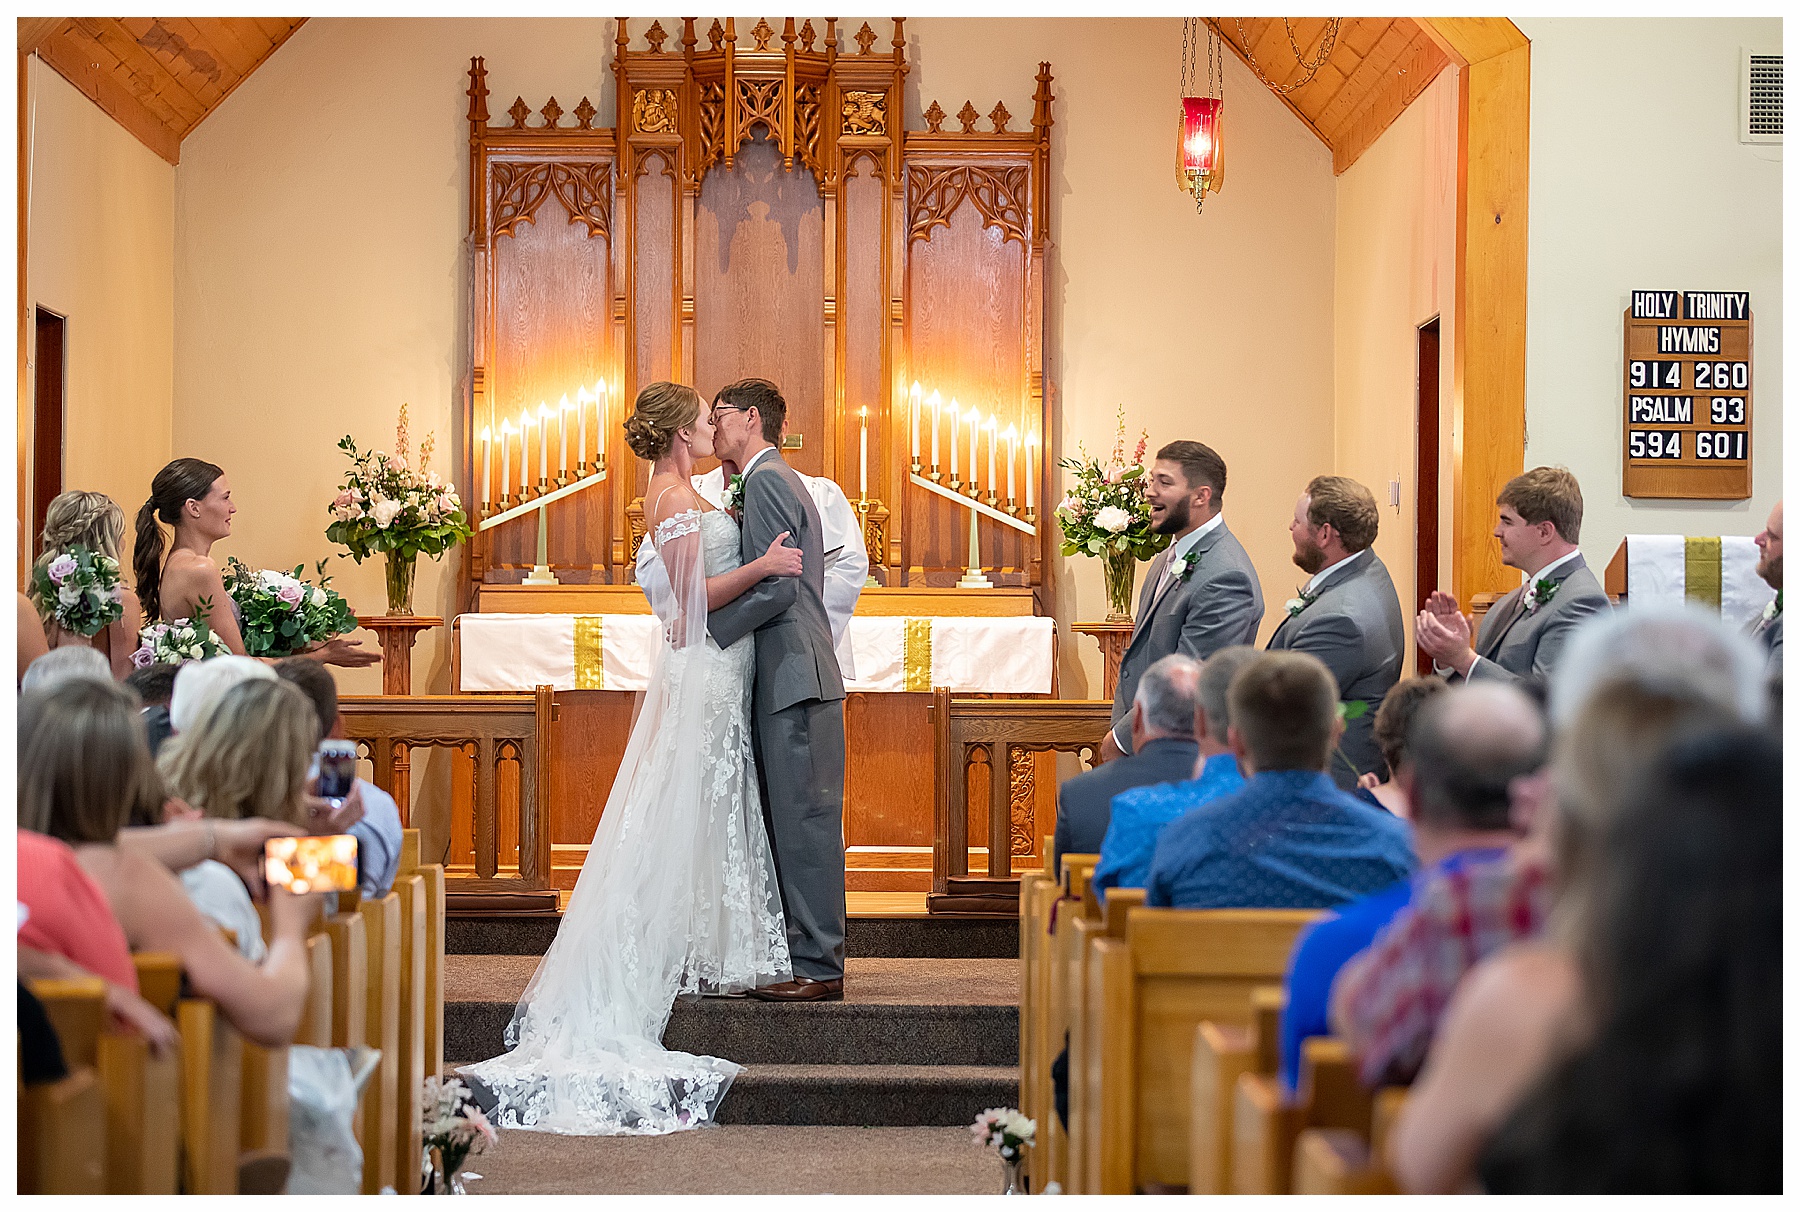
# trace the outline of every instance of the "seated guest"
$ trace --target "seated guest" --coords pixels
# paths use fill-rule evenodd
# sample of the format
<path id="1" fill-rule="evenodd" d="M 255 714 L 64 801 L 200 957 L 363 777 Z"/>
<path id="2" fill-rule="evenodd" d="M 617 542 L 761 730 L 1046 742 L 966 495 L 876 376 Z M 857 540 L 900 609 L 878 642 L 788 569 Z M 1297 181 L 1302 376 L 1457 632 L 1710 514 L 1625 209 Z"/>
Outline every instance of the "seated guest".
<path id="1" fill-rule="evenodd" d="M 1233 646 L 1219 650 L 1201 666 L 1194 726 L 1200 763 L 1190 779 L 1133 789 L 1114 796 L 1110 818 L 1090 885 L 1101 893 L 1113 886 L 1144 887 L 1157 841 L 1165 825 L 1189 811 L 1220 796 L 1242 788 L 1244 781 L 1228 742 L 1229 714 L 1227 691 L 1235 673 L 1256 656 L 1254 648 Z"/>
<path id="2" fill-rule="evenodd" d="M 1414 866 L 1407 823 L 1338 790 L 1325 770 L 1343 727 L 1338 715 L 1338 689 L 1324 663 L 1305 653 L 1263 653 L 1237 673 L 1229 688 L 1230 742 L 1247 779 L 1244 789 L 1200 807 L 1167 826 L 1157 844 L 1146 885 L 1148 905 L 1183 908 L 1322 908 L 1338 905 L 1407 877 Z"/>
<path id="3" fill-rule="evenodd" d="M 254 679 L 275 679 L 276 675 L 268 663 L 252 658 L 227 654 L 179 666 L 173 683 L 169 701 L 171 729 L 176 735 L 188 731 L 212 704 L 229 689 L 242 681 Z"/>
<path id="4" fill-rule="evenodd" d="M 197 910 L 167 866 L 153 856 L 160 847 L 188 846 L 194 827 L 158 832 L 159 845 L 122 844 L 120 833 L 136 797 L 154 793 L 155 777 L 130 693 L 115 684 L 74 680 L 22 698 L 19 705 L 19 817 L 21 830 L 45 834 L 73 847 L 83 871 L 100 887 L 130 951 L 168 951 L 180 957 L 187 982 L 199 996 L 212 999 L 238 1031 L 266 1047 L 289 1044 L 302 1015 L 307 985 L 306 932 L 320 904 L 317 896 L 297 897 L 280 888 L 268 889 L 273 937 L 262 965 L 247 963 Z M 271 836 L 268 826 L 244 830 L 207 830 L 221 858 L 226 852 L 221 840 Z M 293 832 L 293 826 L 274 826 L 276 832 Z M 117 975 L 127 977 L 129 958 Z M 110 980 L 113 976 L 82 963 Z"/>
<path id="5" fill-rule="evenodd" d="M 1513 680 L 1550 677 L 1574 630 L 1587 619 L 1610 610 L 1609 599 L 1577 547 L 1583 508 L 1579 483 L 1565 468 L 1537 467 L 1509 480 L 1497 497 L 1498 521 L 1493 535 L 1499 540 L 1502 563 L 1522 570 L 1525 583 L 1496 602 L 1486 614 L 1472 645 L 1469 624 L 1454 596 L 1438 590 L 1430 595 L 1414 626 L 1418 644 L 1434 658 L 1439 673 L 1456 678 Z"/>
<path id="6" fill-rule="evenodd" d="M 126 519 L 120 506 L 104 493 L 72 490 L 58 494 L 46 508 L 39 558 L 34 567 L 33 596 L 36 592 L 35 568 L 44 568 L 77 545 L 119 563 Z M 53 648 L 71 645 L 89 647 L 104 656 L 111 676 L 121 679 L 132 669 L 131 653 L 139 647 L 139 633 L 144 620 L 138 598 L 131 588 L 119 585 L 121 617 L 92 636 L 84 636 L 64 630 L 54 621 L 55 602 L 40 600 L 35 601 L 48 644 Z"/>
<path id="7" fill-rule="evenodd" d="M 403 828 L 395 799 L 378 787 L 359 778 L 353 783 L 361 798 L 364 816 L 347 830 L 358 838 L 359 885 L 364 896 L 381 897 L 391 890 L 399 859 Z M 332 674 L 318 662 L 302 658 L 287 658 L 274 665 L 278 676 L 303 692 L 310 700 L 319 722 L 317 740 L 343 737 L 336 684 Z"/>
<path id="8" fill-rule="evenodd" d="M 17 638 L 18 682 L 22 683 L 25 675 L 31 664 L 49 650 L 41 622 L 37 615 L 35 606 L 25 594 L 17 593 L 16 610 Z"/>
<path id="9" fill-rule="evenodd" d="M 1192 778 L 1201 749 L 1194 737 L 1196 688 L 1201 668 L 1196 660 L 1172 653 L 1153 664 L 1140 679 L 1129 717 L 1133 736 L 1132 754 L 1109 761 L 1063 783 L 1059 790 L 1053 861 L 1059 873 L 1061 856 L 1070 853 L 1098 853 L 1109 826 L 1112 797 L 1131 788 Z"/>
<path id="10" fill-rule="evenodd" d="M 1676 743 L 1638 779 L 1629 815 L 1616 818 L 1602 846 L 1607 861 L 1596 871 L 1594 910 L 1575 948 L 1583 1005 L 1592 1024 L 1580 1049 L 1552 1069 L 1508 1114 L 1482 1154 L 1478 1170 L 1486 1190 L 1504 1193 L 1776 1193 L 1782 1188 L 1782 1044 L 1782 747 L 1772 731 L 1738 729 L 1700 733 Z"/>
<path id="11" fill-rule="evenodd" d="M 1386 773 L 1386 781 L 1373 771 L 1363 774 L 1352 794 L 1403 819 L 1411 815 L 1402 787 L 1404 766 L 1407 760 L 1406 738 L 1414 717 L 1425 703 L 1449 685 L 1437 675 L 1405 679 L 1390 690 L 1376 714 L 1373 730 L 1374 739 L 1382 757 Z"/>
<path id="12" fill-rule="evenodd" d="M 1362 703 L 1364 712 L 1349 721 L 1329 767 L 1330 776 L 1346 791 L 1355 787 L 1362 774 L 1378 770 L 1380 755 L 1372 738 L 1373 718 L 1388 691 L 1399 679 L 1405 649 L 1405 629 L 1397 595 L 1387 568 L 1371 548 L 1378 534 L 1379 514 L 1374 498 L 1364 486 L 1344 476 L 1315 477 L 1298 500 L 1290 527 L 1295 564 L 1312 575 L 1265 646 L 1268 652 L 1289 651 L 1308 653 L 1326 664 L 1345 703 Z"/>
<path id="13" fill-rule="evenodd" d="M 1584 1040 L 1595 1008 L 1584 1001 L 1577 958 L 1594 918 L 1612 830 L 1633 827 L 1636 821 L 1635 781 L 1683 731 L 1725 724 L 1760 725 L 1766 708 L 1762 660 L 1754 645 L 1709 612 L 1687 606 L 1679 609 L 1635 609 L 1584 629 L 1571 646 L 1552 691 L 1551 720 L 1557 731 L 1546 832 L 1551 840 L 1555 901 L 1545 936 L 1508 946 L 1473 966 L 1454 991 L 1413 1093 L 1389 1140 L 1394 1173 L 1408 1191 L 1464 1191 L 1473 1185 L 1475 1161 L 1485 1141 L 1523 1094 Z M 1707 803 L 1688 801 L 1698 813 Z"/>
<path id="14" fill-rule="evenodd" d="M 37 659 L 26 672 L 19 688 L 22 694 L 71 679 L 113 680 L 104 657 L 94 649 L 80 646 L 67 646 L 54 649 Z"/>
<path id="15" fill-rule="evenodd" d="M 1783 629 L 1782 594 L 1782 549 L 1783 505 L 1779 500 L 1772 509 L 1764 529 L 1754 538 L 1760 553 L 1755 571 L 1776 593 L 1775 600 L 1752 626 L 1752 636 L 1768 654 L 1767 675 L 1773 683 L 1782 681 Z"/>
<path id="16" fill-rule="evenodd" d="M 1281 1019 L 1280 1075 L 1290 1095 L 1295 1089 L 1302 1043 L 1308 1036 L 1329 1034 L 1327 1010 L 1331 984 L 1346 961 L 1362 950 L 1430 878 L 1461 879 L 1472 869 L 1504 861 L 1515 836 L 1510 823 L 1510 788 L 1515 780 L 1539 770 L 1546 756 L 1547 731 L 1536 704 L 1510 686 L 1478 684 L 1430 698 L 1415 716 L 1407 748 L 1411 758 L 1400 765 L 1403 796 L 1410 806 L 1414 849 L 1420 868 L 1412 879 L 1366 895 L 1305 930 L 1297 941 L 1286 978 L 1287 1000 Z"/>
<path id="17" fill-rule="evenodd" d="M 169 708 L 175 680 L 181 667 L 173 664 L 153 664 L 133 671 L 123 679 L 124 684 L 136 692 L 142 704 L 142 716 L 146 728 L 148 744 L 153 758 L 157 756 L 163 743 L 172 732 Z"/>

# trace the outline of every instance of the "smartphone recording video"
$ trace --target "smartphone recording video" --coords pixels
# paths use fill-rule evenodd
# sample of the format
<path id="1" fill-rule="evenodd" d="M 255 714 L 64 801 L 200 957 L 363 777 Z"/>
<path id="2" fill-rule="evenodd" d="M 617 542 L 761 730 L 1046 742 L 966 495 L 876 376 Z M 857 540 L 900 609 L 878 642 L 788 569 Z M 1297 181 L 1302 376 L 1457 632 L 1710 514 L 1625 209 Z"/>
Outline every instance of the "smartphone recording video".
<path id="1" fill-rule="evenodd" d="M 348 797 L 356 777 L 357 749 L 354 742 L 346 740 L 325 740 L 319 746 L 316 757 L 318 779 L 315 794 L 329 800 L 342 800 Z"/>
<path id="2" fill-rule="evenodd" d="M 269 884 L 278 885 L 296 894 L 331 891 L 348 891 L 357 887 L 357 840 L 352 834 L 322 836 L 270 838 L 265 843 L 265 876 Z"/>

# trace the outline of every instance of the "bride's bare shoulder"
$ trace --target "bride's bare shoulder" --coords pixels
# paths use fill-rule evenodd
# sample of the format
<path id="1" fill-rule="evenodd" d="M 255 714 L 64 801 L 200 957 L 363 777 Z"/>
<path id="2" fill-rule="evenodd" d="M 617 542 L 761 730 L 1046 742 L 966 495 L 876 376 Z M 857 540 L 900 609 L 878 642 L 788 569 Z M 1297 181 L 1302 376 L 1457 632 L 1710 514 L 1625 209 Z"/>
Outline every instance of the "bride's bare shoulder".
<path id="1" fill-rule="evenodd" d="M 703 503 L 691 485 L 677 475 L 670 473 L 660 473 L 652 477 L 645 494 L 649 507 L 647 518 L 652 528 L 684 512 L 697 512 L 704 508 Z"/>

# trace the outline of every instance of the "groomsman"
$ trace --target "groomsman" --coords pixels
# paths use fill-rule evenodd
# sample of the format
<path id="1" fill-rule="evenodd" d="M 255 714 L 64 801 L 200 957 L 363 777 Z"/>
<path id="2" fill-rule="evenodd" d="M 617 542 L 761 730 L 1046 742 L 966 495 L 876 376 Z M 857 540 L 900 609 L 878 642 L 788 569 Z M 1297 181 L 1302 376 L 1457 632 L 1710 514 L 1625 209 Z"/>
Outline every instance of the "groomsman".
<path id="1" fill-rule="evenodd" d="M 1169 547 L 1151 562 L 1142 590 L 1132 639 L 1122 658 L 1108 736 L 1102 746 L 1102 762 L 1132 752 L 1130 714 L 1140 677 L 1158 659 L 1176 652 L 1202 662 L 1223 647 L 1253 644 L 1264 610 L 1258 575 L 1245 549 L 1226 527 L 1221 513 L 1227 466 L 1217 453 L 1203 443 L 1181 440 L 1159 449 L 1147 480 L 1152 530 L 1174 537 Z"/>
<path id="2" fill-rule="evenodd" d="M 1577 479 L 1565 469 L 1539 466 L 1511 479 L 1497 496 L 1498 520 L 1493 533 L 1500 543 L 1502 562 L 1523 572 L 1525 583 L 1491 606 L 1471 644 L 1471 628 L 1455 597 L 1439 590 L 1430 595 L 1414 626 L 1419 646 L 1433 658 L 1438 673 L 1452 679 L 1512 681 L 1549 678 L 1572 633 L 1586 620 L 1610 610 L 1610 601 L 1577 547 L 1584 504 Z"/>
<path id="3" fill-rule="evenodd" d="M 1341 702 L 1358 715 L 1348 719 L 1329 771 L 1344 790 L 1354 788 L 1360 773 L 1381 773 L 1384 763 L 1373 737 L 1374 717 L 1387 692 L 1399 678 L 1405 642 L 1403 614 L 1389 572 L 1371 549 L 1378 532 L 1379 512 L 1370 490 L 1345 476 L 1314 477 L 1298 500 L 1290 528 L 1296 565 L 1313 576 L 1287 606 L 1287 617 L 1271 637 L 1266 650 L 1307 652 L 1322 661 L 1334 676 Z"/>
<path id="4" fill-rule="evenodd" d="M 1782 596 L 1782 547 L 1783 505 L 1779 500 L 1772 510 L 1764 530 L 1755 537 L 1760 554 L 1755 572 L 1776 591 L 1776 597 L 1769 610 L 1753 625 L 1752 635 L 1769 653 L 1768 676 L 1773 682 L 1780 683 L 1782 679 L 1783 627 Z"/>

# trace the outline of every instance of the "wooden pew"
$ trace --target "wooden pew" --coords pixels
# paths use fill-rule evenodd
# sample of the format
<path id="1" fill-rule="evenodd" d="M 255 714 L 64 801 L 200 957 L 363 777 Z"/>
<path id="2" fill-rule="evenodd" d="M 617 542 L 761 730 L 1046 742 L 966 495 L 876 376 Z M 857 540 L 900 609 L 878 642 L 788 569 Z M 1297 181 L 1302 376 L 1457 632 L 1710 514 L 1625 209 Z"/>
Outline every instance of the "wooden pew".
<path id="1" fill-rule="evenodd" d="M 1231 1191 L 1233 1101 L 1239 1076 L 1247 1072 L 1274 1072 L 1278 1063 L 1280 1014 L 1286 999 L 1281 985 L 1268 985 L 1251 990 L 1251 1017 L 1248 1024 L 1201 1022 L 1196 1030 L 1191 1075 L 1188 1190 L 1190 1194 L 1225 1194 Z"/>
<path id="2" fill-rule="evenodd" d="M 394 1124 L 399 1066 L 399 1030 L 401 927 L 400 897 L 392 891 L 379 899 L 362 900 L 359 910 L 366 934 L 365 1019 L 368 1044 L 381 1050 L 381 1059 L 362 1100 L 363 1117 L 359 1138 L 364 1154 L 363 1194 L 379 1194 L 383 1188 L 397 1185 Z"/>
<path id="3" fill-rule="evenodd" d="M 424 1076 L 443 1076 L 443 1030 L 446 902 L 446 873 L 442 864 L 423 864 L 421 856 L 421 835 L 418 829 L 403 830 L 403 840 L 398 872 L 404 875 L 418 875 L 425 881 L 426 915 L 425 992 L 426 1019 L 424 1029 Z"/>
<path id="4" fill-rule="evenodd" d="M 179 1106 L 182 1070 L 179 1048 L 163 1058 L 154 1057 L 145 1039 L 134 1033 L 108 1030 L 99 1038 L 98 1069 L 107 1100 L 108 1163 L 107 1190 L 114 1194 L 176 1194 L 179 1188 L 180 1164 L 179 1118 L 169 1110 Z M 181 975 L 179 957 L 171 953 L 142 953 L 133 955 L 141 996 L 172 1019 L 179 996 Z"/>
<path id="5" fill-rule="evenodd" d="M 1366 1140 L 1370 1129 L 1373 1100 L 1360 1084 L 1353 1058 L 1342 1040 L 1316 1036 L 1303 1041 L 1295 1099 L 1287 1102 L 1276 1073 L 1245 1073 L 1239 1078 L 1233 1112 L 1234 1132 L 1233 1191 L 1243 1194 L 1284 1194 L 1292 1190 L 1297 1138 L 1307 1128 L 1348 1130 Z"/>
<path id="6" fill-rule="evenodd" d="M 105 1020 L 104 984 L 98 977 L 73 980 L 34 981 L 30 984 L 57 1034 L 69 1072 L 64 1079 L 18 1088 L 18 1190 L 23 1194 L 101 1194 L 108 1191 L 107 1116 L 105 1093 L 95 1068 L 100 1033 Z"/>
<path id="7" fill-rule="evenodd" d="M 1101 1194 L 1133 1194 L 1142 1188 L 1184 1189 L 1189 1176 L 1188 1146 L 1192 1051 L 1199 1022 L 1247 1023 L 1251 1015 L 1251 990 L 1281 980 L 1296 934 L 1319 914 L 1301 910 L 1191 910 L 1132 908 L 1122 938 L 1096 937 L 1086 974 L 1090 994 L 1087 1099 L 1093 1116 L 1084 1189 Z"/>
<path id="8" fill-rule="evenodd" d="M 1374 1094 L 1370 1131 L 1366 1137 L 1352 1128 L 1309 1128 L 1301 1132 L 1295 1147 L 1293 1191 L 1297 1194 L 1393 1194 L 1399 1191 L 1386 1162 L 1387 1138 L 1404 1104 L 1407 1091 L 1402 1087 L 1385 1087 Z"/>
<path id="9" fill-rule="evenodd" d="M 185 998 L 178 1003 L 175 1017 L 182 1039 L 182 1075 L 180 1104 L 184 1189 L 187 1194 L 237 1194 L 240 1139 L 240 1098 L 244 1040 L 209 1000 Z"/>
<path id="10" fill-rule="evenodd" d="M 1057 1178 L 1066 1193 L 1077 1194 L 1086 1191 L 1084 1174 L 1085 1160 L 1079 1148 L 1079 1128 L 1085 1108 L 1082 1092 L 1086 1051 L 1085 1012 L 1086 969 L 1089 939 L 1100 931 L 1099 907 L 1089 886 L 1094 862 L 1077 860 L 1098 857 L 1069 855 L 1063 858 L 1071 897 L 1057 909 L 1056 938 L 1053 955 L 1058 966 L 1053 985 L 1059 1004 L 1052 1011 L 1052 1028 L 1060 1016 L 1068 1052 L 1068 1123 L 1060 1154 L 1062 1174 Z"/>
<path id="11" fill-rule="evenodd" d="M 1046 1141 L 1050 1120 L 1054 1118 L 1053 1097 L 1043 1044 L 1047 1026 L 1048 952 L 1050 937 L 1047 930 L 1050 911 L 1061 889 L 1045 872 L 1026 872 L 1020 879 L 1020 962 L 1019 1019 L 1020 1109 L 1039 1125 L 1038 1141 Z M 1030 1191 L 1041 1191 L 1049 1180 L 1043 1149 L 1036 1146 L 1025 1154 L 1025 1171 Z"/>
<path id="12" fill-rule="evenodd" d="M 309 936 L 307 942 L 308 991 L 305 1009 L 294 1039 L 294 1044 L 325 1048 L 332 1045 L 333 998 L 333 972 L 332 939 L 322 926 L 319 931 Z"/>
<path id="13" fill-rule="evenodd" d="M 1045 1181 L 1033 1189 L 1040 1191 L 1053 1180 L 1065 1191 L 1072 1190 L 1070 1182 L 1067 1132 L 1055 1115 L 1053 1083 L 1050 1068 L 1069 1040 L 1071 986 L 1068 976 L 1073 948 L 1074 928 L 1070 923 L 1082 913 L 1081 899 L 1087 895 L 1089 878 L 1098 856 L 1089 854 L 1063 855 L 1045 939 L 1045 1003 L 1044 1026 L 1040 1044 L 1047 1122 L 1039 1128 Z"/>
<path id="14" fill-rule="evenodd" d="M 416 1193 L 422 1155 L 422 1084 L 424 1080 L 427 981 L 426 970 L 428 900 L 425 877 L 415 874 L 398 874 L 394 880 L 392 894 L 398 898 L 399 920 L 397 1035 L 394 1100 L 387 1118 L 392 1131 L 395 1166 L 395 1190 Z"/>

